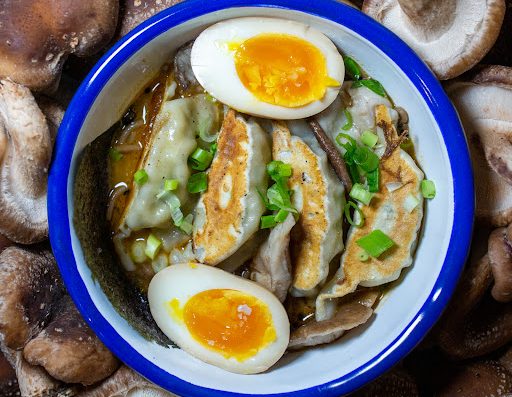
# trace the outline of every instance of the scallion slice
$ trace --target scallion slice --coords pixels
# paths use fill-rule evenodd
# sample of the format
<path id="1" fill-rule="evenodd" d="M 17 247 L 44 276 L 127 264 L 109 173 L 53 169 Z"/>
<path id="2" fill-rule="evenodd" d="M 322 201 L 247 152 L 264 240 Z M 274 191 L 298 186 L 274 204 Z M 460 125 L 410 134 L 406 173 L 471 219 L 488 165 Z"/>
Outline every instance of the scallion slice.
<path id="1" fill-rule="evenodd" d="M 423 197 L 429 199 L 433 199 L 436 195 L 436 188 L 434 182 L 430 180 L 422 180 L 421 183 L 421 190 Z"/>
<path id="2" fill-rule="evenodd" d="M 357 204 L 352 201 L 349 201 L 345 204 L 344 209 L 344 213 L 347 220 L 350 225 L 357 227 L 362 227 L 364 224 L 364 216 L 361 210 L 358 206 Z M 354 210 L 354 217 L 351 216 L 350 209 L 353 208 Z M 357 218 L 359 218 L 359 222 L 355 222 Z"/>
<path id="3" fill-rule="evenodd" d="M 189 235 L 192 233 L 193 227 L 193 216 L 194 215 L 190 214 L 183 219 L 179 226 L 180 229 L 184 232 Z"/>
<path id="4" fill-rule="evenodd" d="M 214 156 L 216 152 L 217 151 L 217 147 L 218 147 L 217 143 L 213 143 L 210 147 L 210 151 Z"/>
<path id="5" fill-rule="evenodd" d="M 190 177 L 187 183 L 187 188 L 188 192 L 193 193 L 199 193 L 207 190 L 207 174 L 204 172 L 199 172 L 190 176 Z"/>
<path id="6" fill-rule="evenodd" d="M 265 229 L 274 227 L 277 223 L 275 219 L 274 215 L 265 215 L 267 216 L 262 216 L 260 220 L 260 229 Z"/>
<path id="7" fill-rule="evenodd" d="M 134 180 L 138 185 L 142 185 L 146 183 L 147 182 L 149 178 L 147 173 L 144 169 L 140 169 L 134 173 Z"/>
<path id="8" fill-rule="evenodd" d="M 353 157 L 355 163 L 361 167 L 364 171 L 369 172 L 373 171 L 378 168 L 379 164 L 379 157 L 372 151 L 368 148 L 363 146 L 358 146 L 354 152 Z"/>
<path id="9" fill-rule="evenodd" d="M 282 209 L 280 209 L 274 217 L 274 219 L 277 223 L 281 223 L 285 221 L 286 219 L 289 213 L 290 212 Z"/>
<path id="10" fill-rule="evenodd" d="M 196 150 L 190 155 L 189 160 L 192 169 L 200 171 L 203 171 L 207 169 L 211 163 L 213 158 L 213 154 L 209 151 L 205 150 L 201 148 L 196 148 Z"/>
<path id="11" fill-rule="evenodd" d="M 411 213 L 420 203 L 420 202 L 417 197 L 412 194 L 409 194 L 404 201 L 404 209 L 409 213 Z"/>
<path id="12" fill-rule="evenodd" d="M 366 177 L 367 182 L 368 186 L 368 190 L 372 193 L 375 193 L 379 191 L 380 174 L 380 170 L 381 169 L 377 168 L 371 172 L 367 172 Z"/>
<path id="13" fill-rule="evenodd" d="M 370 256 L 377 258 L 385 252 L 395 245 L 394 241 L 382 231 L 377 229 L 367 235 L 357 240 L 356 239 L 356 244 L 366 251 Z"/>
<path id="14" fill-rule="evenodd" d="M 343 57 L 346 72 L 349 76 L 351 78 L 355 80 L 359 80 L 362 76 L 361 68 L 360 67 L 356 61 L 353 58 L 346 56 Z"/>
<path id="15" fill-rule="evenodd" d="M 177 189 L 179 185 L 179 180 L 177 179 L 166 179 L 164 182 L 164 190 L 167 191 L 173 191 Z"/>
<path id="16" fill-rule="evenodd" d="M 347 120 L 345 124 L 341 128 L 346 131 L 350 130 L 353 126 L 353 119 L 351 114 L 349 110 L 345 108 L 344 113 L 344 114 Z"/>
<path id="17" fill-rule="evenodd" d="M 356 148 L 357 144 L 357 143 L 353 137 L 348 134 L 344 133 L 339 133 L 336 137 L 336 142 L 341 146 L 348 150 L 347 146 Z M 347 142 L 343 142 L 343 139 L 347 140 L 345 141 Z"/>
<path id="18" fill-rule="evenodd" d="M 386 91 L 380 82 L 374 79 L 363 79 L 365 80 L 360 80 L 354 81 L 351 87 L 352 88 L 358 88 L 363 86 L 369 89 L 378 95 L 383 97 L 387 97 Z"/>
<path id="19" fill-rule="evenodd" d="M 298 212 L 292 206 L 289 191 L 280 183 L 276 183 L 270 187 L 267 191 L 267 197 L 269 204 L 281 209 L 291 212 Z"/>
<path id="20" fill-rule="evenodd" d="M 378 141 L 378 136 L 375 134 L 370 130 L 367 130 L 362 133 L 361 138 L 361 142 L 365 145 L 371 148 L 375 146 Z"/>
<path id="21" fill-rule="evenodd" d="M 181 203 L 178 197 L 173 193 L 169 191 L 165 191 L 160 192 L 156 197 L 165 202 L 169 206 L 173 222 L 178 228 L 183 220 L 183 214 L 181 210 Z"/>
<path id="22" fill-rule="evenodd" d="M 364 251 L 360 251 L 362 252 L 359 252 L 357 256 L 360 261 L 364 262 L 368 260 L 369 259 L 369 255 Z"/>
<path id="23" fill-rule="evenodd" d="M 151 234 L 147 237 L 145 251 L 146 256 L 150 258 L 150 259 L 154 259 L 162 244 L 161 240 L 156 237 L 155 235 Z"/>
<path id="24" fill-rule="evenodd" d="M 109 155 L 111 159 L 111 160 L 115 162 L 120 160 L 123 158 L 123 154 L 119 152 L 119 151 L 114 148 L 110 148 L 109 151 Z"/>
<path id="25" fill-rule="evenodd" d="M 373 194 L 367 190 L 366 190 L 364 186 L 358 183 L 355 183 L 352 188 L 349 194 L 350 197 L 368 206 L 373 196 Z"/>
<path id="26" fill-rule="evenodd" d="M 218 134 L 218 133 L 213 134 L 209 134 L 212 128 L 212 121 L 208 118 L 204 118 L 199 121 L 198 129 L 199 133 L 199 138 L 205 142 L 210 143 L 216 141 Z"/>
<path id="27" fill-rule="evenodd" d="M 289 177 L 292 173 L 292 169 L 290 164 L 287 164 L 281 161 L 272 161 L 267 164 L 267 172 L 274 182 L 279 182 L 283 178 Z"/>

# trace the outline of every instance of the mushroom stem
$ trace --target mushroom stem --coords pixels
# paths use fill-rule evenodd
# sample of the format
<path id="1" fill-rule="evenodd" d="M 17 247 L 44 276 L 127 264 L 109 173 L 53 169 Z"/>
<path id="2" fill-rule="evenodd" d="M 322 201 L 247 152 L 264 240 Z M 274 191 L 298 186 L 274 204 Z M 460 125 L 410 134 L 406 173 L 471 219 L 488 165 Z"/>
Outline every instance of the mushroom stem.
<path id="1" fill-rule="evenodd" d="M 326 152 L 327 156 L 337 175 L 344 185 L 348 193 L 352 188 L 352 182 L 345 163 L 342 157 L 338 151 L 317 120 L 313 118 L 308 119 L 308 123 L 321 147 Z"/>
<path id="2" fill-rule="evenodd" d="M 410 27 L 418 37 L 426 41 L 433 41 L 447 31 L 451 27 L 452 23 L 456 16 L 456 0 L 397 0 L 401 8 L 410 24 Z"/>

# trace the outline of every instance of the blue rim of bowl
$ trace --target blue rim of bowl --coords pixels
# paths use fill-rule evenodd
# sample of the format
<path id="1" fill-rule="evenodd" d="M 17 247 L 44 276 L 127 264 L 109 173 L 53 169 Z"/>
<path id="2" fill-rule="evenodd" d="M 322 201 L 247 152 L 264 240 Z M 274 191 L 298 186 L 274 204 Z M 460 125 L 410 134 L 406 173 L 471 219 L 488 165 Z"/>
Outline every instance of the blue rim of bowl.
<path id="1" fill-rule="evenodd" d="M 109 349 L 131 367 L 149 380 L 181 396 L 230 397 L 263 396 L 259 394 L 244 394 L 212 389 L 194 385 L 166 372 L 141 355 L 121 337 L 96 308 L 78 271 L 71 244 L 67 191 L 69 170 L 76 141 L 86 116 L 100 91 L 120 66 L 124 63 L 140 48 L 163 32 L 190 19 L 213 12 L 236 7 L 262 7 L 288 9 L 315 15 L 344 26 L 376 45 L 406 74 L 428 106 L 440 128 L 448 153 L 453 177 L 454 199 L 454 220 L 448 249 L 439 277 L 423 306 L 397 338 L 371 360 L 351 372 L 331 381 L 314 387 L 285 393 L 270 394 L 276 396 L 308 397 L 313 396 L 339 396 L 356 390 L 385 372 L 406 355 L 417 345 L 439 318 L 454 290 L 469 250 L 474 216 L 474 190 L 471 164 L 464 134 L 457 115 L 451 103 L 437 80 L 428 68 L 404 42 L 390 31 L 357 10 L 333 0 L 217 0 L 207 2 L 203 0 L 189 0 L 161 12 L 140 25 L 111 48 L 94 67 L 76 93 L 66 113 L 58 134 L 53 164 L 49 174 L 48 203 L 51 244 L 63 278 L 71 296 L 87 322 Z"/>

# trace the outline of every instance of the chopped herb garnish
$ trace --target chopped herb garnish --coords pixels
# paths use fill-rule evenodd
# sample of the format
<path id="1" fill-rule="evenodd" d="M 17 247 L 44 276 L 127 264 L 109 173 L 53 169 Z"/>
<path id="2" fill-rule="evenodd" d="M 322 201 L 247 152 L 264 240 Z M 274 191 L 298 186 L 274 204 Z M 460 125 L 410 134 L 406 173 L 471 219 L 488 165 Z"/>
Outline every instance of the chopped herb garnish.
<path id="1" fill-rule="evenodd" d="M 189 160 L 190 165 L 191 163 L 191 168 L 195 170 L 202 171 L 206 170 L 210 165 L 213 159 L 213 154 L 209 151 L 200 148 L 196 148 L 196 150 L 190 155 Z"/>
<path id="2" fill-rule="evenodd" d="M 110 148 L 109 151 L 109 155 L 111 159 L 111 160 L 115 162 L 120 160 L 123 158 L 123 154 L 114 148 Z"/>
<path id="3" fill-rule="evenodd" d="M 430 180 L 422 180 L 421 185 L 421 190 L 423 197 L 429 199 L 433 199 L 436 195 L 436 188 L 434 182 Z"/>
<path id="4" fill-rule="evenodd" d="M 352 88 L 358 88 L 364 86 L 372 91 L 378 95 L 383 97 L 387 97 L 387 94 L 384 88 L 380 82 L 374 79 L 363 79 L 365 80 L 360 80 L 354 81 L 351 87 Z"/>
<path id="5" fill-rule="evenodd" d="M 346 56 L 343 57 L 346 72 L 348 76 L 354 80 L 360 80 L 362 76 L 362 72 L 360 67 L 356 61 L 353 58 Z"/>
<path id="6" fill-rule="evenodd" d="M 375 146 L 378 141 L 378 136 L 375 134 L 370 130 L 367 130 L 362 133 L 361 138 L 361 142 L 365 145 L 371 148 Z"/>
<path id="7" fill-rule="evenodd" d="M 369 255 L 366 252 L 362 251 L 360 252 L 359 252 L 357 256 L 360 261 L 364 262 L 368 260 L 369 259 Z"/>
<path id="8" fill-rule="evenodd" d="M 395 245 L 392 239 L 383 232 L 378 229 L 373 231 L 367 235 L 357 240 L 356 239 L 356 244 L 360 246 L 367 253 L 371 256 L 377 258 L 385 252 Z"/>
<path id="9" fill-rule="evenodd" d="M 364 186 L 358 183 L 355 183 L 352 188 L 349 194 L 350 197 L 366 205 L 369 205 L 371 200 L 373 196 L 373 194 L 367 190 L 366 190 Z"/>
<path id="10" fill-rule="evenodd" d="M 345 109 L 344 112 L 344 114 L 347 120 L 346 121 L 345 125 L 342 126 L 342 129 L 346 131 L 350 130 L 353 126 L 353 119 L 351 114 L 349 110 Z"/>
<path id="11" fill-rule="evenodd" d="M 372 193 L 375 193 L 379 191 L 380 171 L 378 167 L 374 170 L 366 173 L 366 178 L 368 186 L 368 190 Z"/>
<path id="12" fill-rule="evenodd" d="M 260 229 L 265 229 L 274 227 L 277 223 L 275 220 L 275 216 L 273 215 L 265 215 L 267 216 L 262 216 L 260 220 Z"/>
<path id="13" fill-rule="evenodd" d="M 190 177 L 187 183 L 187 188 L 188 192 L 193 193 L 199 193 L 207 190 L 207 174 L 204 172 L 199 172 L 190 176 Z"/>
<path id="14" fill-rule="evenodd" d="M 151 234 L 147 237 L 145 251 L 146 256 L 150 258 L 150 259 L 154 259 L 160 248 L 162 244 L 161 240 L 156 237 L 155 235 Z"/>
<path id="15" fill-rule="evenodd" d="M 173 191 L 177 189 L 179 185 L 179 180 L 175 179 L 166 179 L 164 182 L 164 190 L 167 191 Z"/>
<path id="16" fill-rule="evenodd" d="M 134 173 L 134 180 L 137 184 L 141 186 L 147 182 L 149 178 L 147 173 L 144 169 L 140 169 Z"/>
<path id="17" fill-rule="evenodd" d="M 352 201 L 349 201 L 345 204 L 344 209 L 344 213 L 347 220 L 350 225 L 357 227 L 362 227 L 364 224 L 364 216 L 361 210 L 357 204 Z M 352 207 L 354 210 L 354 216 L 352 216 L 350 211 Z M 357 217 L 359 218 L 359 222 L 355 222 L 356 214 L 357 212 Z"/>

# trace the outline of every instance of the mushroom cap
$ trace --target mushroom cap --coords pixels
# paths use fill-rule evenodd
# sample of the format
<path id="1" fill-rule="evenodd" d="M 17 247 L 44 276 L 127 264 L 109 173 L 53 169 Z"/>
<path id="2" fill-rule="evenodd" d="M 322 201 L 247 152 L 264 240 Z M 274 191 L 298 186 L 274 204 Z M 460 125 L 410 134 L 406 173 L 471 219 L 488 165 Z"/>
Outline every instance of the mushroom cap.
<path id="1" fill-rule="evenodd" d="M 63 294 L 63 289 L 55 262 L 52 255 L 49 251 L 39 247 L 31 248 L 9 247 L 0 253 L 0 285 L 10 287 L 0 289 L 0 338 L 4 346 L 14 349 L 23 348 L 30 339 L 41 331 L 49 319 L 54 306 Z"/>
<path id="2" fill-rule="evenodd" d="M 100 384 L 95 387 L 89 388 L 76 397 L 175 397 L 175 395 L 167 392 L 146 380 L 129 368 L 125 366 L 121 366 L 113 375 Z"/>
<path id="3" fill-rule="evenodd" d="M 54 88 L 58 82 L 63 64 L 69 54 L 80 56 L 88 56 L 100 50 L 111 40 L 116 28 L 118 12 L 118 0 L 98 0 L 80 1 L 56 0 L 49 2 L 45 0 L 3 0 L 2 5 L 2 13 L 0 13 L 0 78 L 9 78 L 34 90 L 39 91 Z"/>
<path id="4" fill-rule="evenodd" d="M 11 241 L 1 234 L 0 235 L 0 253 L 6 248 L 12 245 L 14 244 Z"/>
<path id="5" fill-rule="evenodd" d="M 483 361 L 470 364 L 456 368 L 450 377 L 448 383 L 440 388 L 435 395 L 439 397 L 475 397 L 508 396 L 512 388 L 512 375 L 505 368 L 495 361 Z"/>
<path id="6" fill-rule="evenodd" d="M 396 368 L 382 376 L 354 394 L 352 397 L 416 397 L 420 395 L 416 382 L 412 376 L 404 370 Z"/>
<path id="7" fill-rule="evenodd" d="M 19 389 L 15 371 L 11 364 L 0 350 L 0 395 L 4 397 L 12 397 L 19 396 Z"/>
<path id="8" fill-rule="evenodd" d="M 456 82 L 449 85 L 447 91 L 458 111 L 465 130 L 473 162 L 477 198 L 476 207 L 476 214 L 478 218 L 495 226 L 505 226 L 512 221 L 512 90 L 508 86 L 508 80 L 502 78 L 498 80 L 497 68 L 493 67 L 480 72 L 471 82 Z M 512 69 L 506 68 L 511 74 Z M 503 76 L 501 71 L 498 76 Z"/>
<path id="9" fill-rule="evenodd" d="M 125 35 L 139 24 L 161 11 L 181 2 L 183 0 L 126 0 L 121 3 L 120 18 L 118 34 L 118 38 Z"/>
<path id="10" fill-rule="evenodd" d="M 364 12 L 380 22 L 399 36 L 415 50 L 441 80 L 450 79 L 455 77 L 470 69 L 480 61 L 492 47 L 498 37 L 505 13 L 505 0 L 365 0 L 362 8 Z"/>
<path id="11" fill-rule="evenodd" d="M 508 302 L 512 301 L 512 245 L 507 236 L 507 228 L 500 228 L 493 231 L 489 238 L 489 252 L 488 254 L 494 278 L 494 285 L 491 292 L 494 299 L 500 302 Z"/>
<path id="12" fill-rule="evenodd" d="M 52 138 L 45 118 L 30 91 L 24 87 L 5 80 L 0 80 L 0 220 L 0 232 L 13 241 L 24 244 L 28 244 L 44 240 L 48 235 L 46 200 L 47 176 L 52 150 Z"/>
<path id="13" fill-rule="evenodd" d="M 90 385 L 98 382 L 110 376 L 119 366 L 119 362 L 115 357 L 101 342 L 81 317 L 74 305 L 70 297 L 66 295 L 61 300 L 46 328 L 33 339 L 27 343 L 24 349 L 24 357 L 29 364 L 43 366 L 52 377 L 67 383 L 80 383 L 84 385 Z"/>

